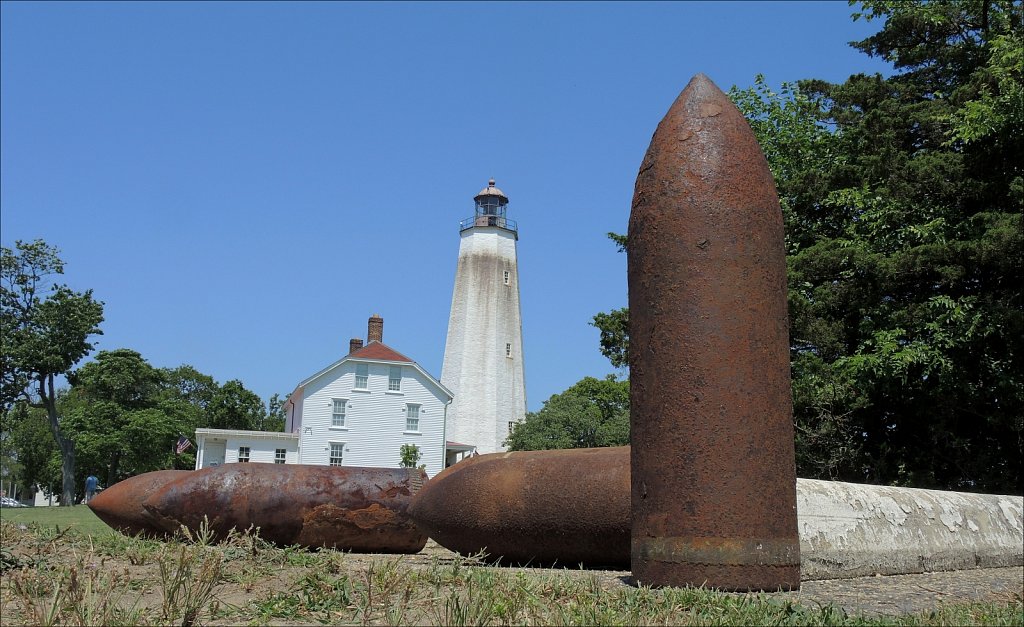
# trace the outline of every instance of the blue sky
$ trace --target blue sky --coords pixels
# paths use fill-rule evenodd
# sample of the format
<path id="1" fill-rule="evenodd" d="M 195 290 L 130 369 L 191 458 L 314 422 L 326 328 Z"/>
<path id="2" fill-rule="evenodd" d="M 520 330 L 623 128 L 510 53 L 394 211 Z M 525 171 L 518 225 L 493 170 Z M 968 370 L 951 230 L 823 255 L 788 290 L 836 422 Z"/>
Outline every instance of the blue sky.
<path id="1" fill-rule="evenodd" d="M 510 198 L 508 215 L 520 224 L 519 259 L 528 407 L 531 411 L 581 378 L 615 372 L 598 350 L 598 331 L 587 324 L 595 313 L 626 305 L 626 261 L 604 234 L 625 231 L 637 169 L 658 122 L 694 73 L 705 72 L 722 88 L 750 86 L 759 72 L 773 85 L 808 77 L 839 81 L 856 72 L 887 72 L 888 67 L 846 45 L 877 31 L 879 23 L 854 22 L 846 2 L 524 3 L 3 3 L 0 26 L 0 223 L 3 246 L 40 237 L 60 249 L 67 266 L 65 281 L 77 290 L 91 288 L 106 307 L 98 349 L 132 348 L 160 368 L 188 363 L 222 382 L 237 378 L 266 400 L 346 354 L 350 337 L 365 337 L 367 317 L 378 312 L 385 320 L 384 341 L 439 378 L 459 241 L 458 222 L 473 213 L 473 197 L 492 176 Z"/>

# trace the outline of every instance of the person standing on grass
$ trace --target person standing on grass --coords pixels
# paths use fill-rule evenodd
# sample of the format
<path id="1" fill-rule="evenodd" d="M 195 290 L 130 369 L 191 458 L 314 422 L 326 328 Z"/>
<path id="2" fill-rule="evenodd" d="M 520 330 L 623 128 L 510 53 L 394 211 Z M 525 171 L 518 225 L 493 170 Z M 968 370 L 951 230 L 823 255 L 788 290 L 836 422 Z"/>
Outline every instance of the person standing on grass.
<path id="1" fill-rule="evenodd" d="M 98 485 L 98 478 L 91 474 L 85 479 L 85 503 L 88 503 L 95 495 Z"/>

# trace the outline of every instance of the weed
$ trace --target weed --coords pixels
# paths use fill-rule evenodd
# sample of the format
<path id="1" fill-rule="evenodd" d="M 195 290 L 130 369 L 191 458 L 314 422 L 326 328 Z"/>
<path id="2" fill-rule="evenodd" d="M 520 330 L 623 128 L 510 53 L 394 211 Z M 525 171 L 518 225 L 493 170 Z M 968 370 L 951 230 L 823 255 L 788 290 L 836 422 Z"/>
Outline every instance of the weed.
<path id="1" fill-rule="evenodd" d="M 126 597 L 128 590 L 126 583 L 130 578 L 128 572 L 106 571 L 83 559 L 79 559 L 74 565 L 48 573 L 35 570 L 24 569 L 10 577 L 13 589 L 20 598 L 25 614 L 31 622 L 40 625 L 136 625 L 142 622 L 144 614 L 138 607 L 138 598 L 128 604 Z"/>
<path id="2" fill-rule="evenodd" d="M 159 561 L 160 580 L 163 599 L 161 611 L 163 620 L 167 621 L 182 616 L 182 627 L 189 627 L 195 623 L 203 607 L 210 601 L 221 575 L 223 555 L 216 551 L 204 551 L 198 548 L 181 545 L 169 545 Z"/>

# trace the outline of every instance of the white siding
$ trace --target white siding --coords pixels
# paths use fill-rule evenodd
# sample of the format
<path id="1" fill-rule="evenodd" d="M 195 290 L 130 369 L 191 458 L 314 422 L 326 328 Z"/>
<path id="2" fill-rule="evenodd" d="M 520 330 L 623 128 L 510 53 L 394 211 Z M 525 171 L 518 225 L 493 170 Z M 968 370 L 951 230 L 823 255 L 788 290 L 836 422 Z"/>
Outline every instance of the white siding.
<path id="1" fill-rule="evenodd" d="M 286 449 L 286 463 L 293 464 L 298 462 L 298 452 L 297 443 L 294 438 L 278 440 L 262 437 L 228 436 L 226 440 L 225 463 L 238 463 L 239 447 L 248 446 L 250 450 L 250 463 L 274 463 L 276 449 L 281 448 Z"/>
<path id="2" fill-rule="evenodd" d="M 434 476 L 444 468 L 444 420 L 447 397 L 416 368 L 411 365 L 403 365 L 401 392 L 388 391 L 389 367 L 397 363 L 348 360 L 305 385 L 302 403 L 301 464 L 325 465 L 329 464 L 330 442 L 345 443 L 343 466 L 398 467 L 400 460 L 399 448 L 404 444 L 416 444 L 422 453 L 420 464 L 425 464 L 428 476 Z M 406 418 L 405 408 L 407 404 L 420 404 L 420 427 L 417 433 L 405 432 Z M 331 426 L 334 399 L 347 399 L 345 428 Z M 356 363 L 369 363 L 367 389 L 354 388 Z"/>
<path id="3" fill-rule="evenodd" d="M 515 234 L 495 227 L 475 227 L 462 232 L 441 380 L 455 396 L 448 414 L 448 440 L 476 446 L 479 453 L 503 452 L 509 423 L 525 419 L 526 407 L 520 307 Z M 511 356 L 506 355 L 506 344 L 511 345 Z M 510 275 L 507 284 L 504 278 L 506 271 Z"/>

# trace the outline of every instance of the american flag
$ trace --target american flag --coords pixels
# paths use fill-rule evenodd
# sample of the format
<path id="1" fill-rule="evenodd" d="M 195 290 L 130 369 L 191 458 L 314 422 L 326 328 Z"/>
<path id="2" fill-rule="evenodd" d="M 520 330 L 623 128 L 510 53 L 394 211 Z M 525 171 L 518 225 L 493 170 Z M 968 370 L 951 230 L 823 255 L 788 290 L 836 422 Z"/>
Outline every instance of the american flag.
<path id="1" fill-rule="evenodd" d="M 180 435 L 176 446 L 176 454 L 180 455 L 182 453 L 189 449 L 192 445 L 189 439 L 183 435 Z"/>

